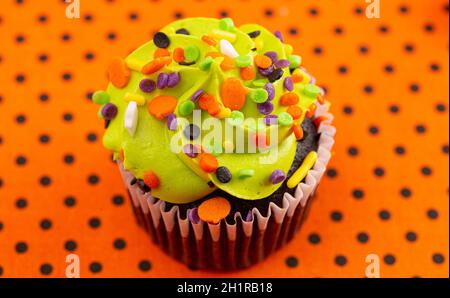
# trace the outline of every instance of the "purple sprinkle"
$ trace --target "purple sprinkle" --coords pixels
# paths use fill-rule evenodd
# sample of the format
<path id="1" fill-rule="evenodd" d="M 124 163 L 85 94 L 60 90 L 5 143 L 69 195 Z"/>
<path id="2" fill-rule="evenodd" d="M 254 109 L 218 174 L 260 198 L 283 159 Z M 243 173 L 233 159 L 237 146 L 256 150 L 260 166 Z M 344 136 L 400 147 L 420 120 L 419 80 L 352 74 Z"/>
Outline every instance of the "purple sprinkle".
<path id="1" fill-rule="evenodd" d="M 253 214 L 252 210 L 249 210 L 247 213 L 246 217 L 245 217 L 244 221 L 249 222 L 251 222 L 253 219 Z"/>
<path id="2" fill-rule="evenodd" d="M 272 184 L 276 184 L 280 183 L 286 179 L 286 175 L 282 170 L 278 170 L 278 169 L 273 171 L 269 179 Z"/>
<path id="3" fill-rule="evenodd" d="M 104 105 L 101 111 L 101 113 L 104 119 L 107 120 L 112 120 L 117 114 L 118 109 L 117 108 L 114 104 L 110 103 L 108 103 Z"/>
<path id="4" fill-rule="evenodd" d="M 191 100 L 195 102 L 199 99 L 200 95 L 202 95 L 204 93 L 203 89 L 200 89 L 198 90 L 192 95 Z"/>
<path id="5" fill-rule="evenodd" d="M 316 82 L 316 78 L 312 76 L 310 76 L 310 84 L 315 84 Z"/>
<path id="6" fill-rule="evenodd" d="M 175 73 L 171 73 L 168 75 L 167 86 L 167 87 L 171 88 L 175 86 L 179 83 L 180 79 L 180 76 L 178 72 L 173 72 Z"/>
<path id="7" fill-rule="evenodd" d="M 270 101 L 274 99 L 275 95 L 275 89 L 272 83 L 266 83 L 266 86 L 265 84 L 264 89 L 267 91 L 268 95 L 268 99 L 266 100 Z"/>
<path id="8" fill-rule="evenodd" d="M 165 73 L 161 73 L 158 75 L 157 82 L 157 87 L 158 89 L 162 89 L 166 87 L 167 87 L 167 83 L 168 81 L 169 75 Z"/>
<path id="9" fill-rule="evenodd" d="M 187 144 L 183 147 L 183 151 L 188 157 L 193 158 L 197 157 L 199 153 L 198 151 L 199 151 L 197 147 L 196 147 L 192 144 Z"/>
<path id="10" fill-rule="evenodd" d="M 258 111 L 262 114 L 267 115 L 268 115 L 273 111 L 274 107 L 274 105 L 269 101 L 267 101 L 263 103 L 258 103 L 257 106 Z"/>
<path id="11" fill-rule="evenodd" d="M 294 85 L 291 77 L 289 76 L 285 78 L 284 83 L 284 87 L 289 91 L 293 91 L 294 87 Z"/>
<path id="12" fill-rule="evenodd" d="M 283 37 L 282 33 L 278 30 L 277 29 L 274 33 L 274 34 L 281 42 L 285 41 L 283 39 Z"/>
<path id="13" fill-rule="evenodd" d="M 268 57 L 272 60 L 272 64 L 273 63 L 277 62 L 278 58 L 278 54 L 274 51 L 269 51 L 264 54 L 264 55 Z"/>
<path id="14" fill-rule="evenodd" d="M 176 130 L 177 124 L 177 120 L 175 114 L 172 113 L 167 116 L 167 125 L 169 130 L 174 131 Z"/>
<path id="15" fill-rule="evenodd" d="M 277 123 L 277 115 L 267 115 L 266 117 L 265 115 L 264 122 L 267 126 L 274 125 Z"/>
<path id="16" fill-rule="evenodd" d="M 155 90 L 156 88 L 156 84 L 153 80 L 149 79 L 144 79 L 140 81 L 139 87 L 141 90 L 142 91 L 146 93 L 149 93 Z"/>
<path id="17" fill-rule="evenodd" d="M 290 64 L 289 60 L 285 59 L 281 59 L 275 62 L 275 66 L 278 68 L 286 68 L 290 66 Z"/>
<path id="18" fill-rule="evenodd" d="M 189 209 L 187 213 L 189 221 L 190 221 L 195 224 L 199 223 L 200 221 L 200 219 L 198 215 L 198 208 L 192 208 L 194 209 Z"/>
<path id="19" fill-rule="evenodd" d="M 273 71 L 274 70 L 274 66 L 272 64 L 271 66 L 265 69 L 259 68 L 258 69 L 260 75 L 266 77 L 270 75 Z"/>

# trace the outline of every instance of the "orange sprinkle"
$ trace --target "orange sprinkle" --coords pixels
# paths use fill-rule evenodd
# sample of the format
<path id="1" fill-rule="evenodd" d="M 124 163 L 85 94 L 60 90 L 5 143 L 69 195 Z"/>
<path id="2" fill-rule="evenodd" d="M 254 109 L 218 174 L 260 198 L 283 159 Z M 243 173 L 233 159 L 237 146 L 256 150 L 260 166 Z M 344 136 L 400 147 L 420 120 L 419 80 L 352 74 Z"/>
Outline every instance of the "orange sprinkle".
<path id="1" fill-rule="evenodd" d="M 325 103 L 325 99 L 323 95 L 321 94 L 320 93 L 317 97 L 317 99 L 320 104 L 324 104 Z"/>
<path id="2" fill-rule="evenodd" d="M 215 99 L 213 95 L 207 94 L 202 94 L 199 99 L 199 105 L 200 109 L 205 110 L 211 115 L 213 116 L 218 114 L 219 113 L 221 109 L 219 104 Z"/>
<path id="3" fill-rule="evenodd" d="M 221 197 L 215 197 L 202 202 L 198 208 L 198 215 L 200 219 L 206 222 L 217 224 L 229 214 L 231 210 L 231 206 L 229 202 L 225 198 Z"/>
<path id="4" fill-rule="evenodd" d="M 298 83 L 303 81 L 303 77 L 300 73 L 296 72 L 294 72 L 291 76 L 292 80 L 294 83 Z"/>
<path id="5" fill-rule="evenodd" d="M 245 104 L 247 91 L 243 84 L 238 78 L 230 77 L 223 82 L 221 89 L 221 95 L 222 101 L 225 107 L 229 108 L 232 110 L 238 110 L 242 109 Z"/>
<path id="6" fill-rule="evenodd" d="M 317 109 L 317 106 L 315 104 L 311 104 L 311 105 L 308 110 L 306 114 L 307 119 L 308 118 L 312 118 L 314 115 Z"/>
<path id="7" fill-rule="evenodd" d="M 206 57 L 210 57 L 215 58 L 220 57 L 224 57 L 224 55 L 222 53 L 218 52 L 209 52 L 204 56 Z"/>
<path id="8" fill-rule="evenodd" d="M 150 101 L 148 105 L 148 109 L 149 113 L 158 119 L 161 120 L 168 116 L 168 115 L 174 111 L 177 105 L 178 101 L 175 97 L 171 96 L 167 96 L 161 95 L 155 97 Z"/>
<path id="9" fill-rule="evenodd" d="M 260 68 L 266 69 L 272 65 L 272 61 L 268 56 L 259 54 L 255 56 L 254 59 L 255 64 Z"/>
<path id="10" fill-rule="evenodd" d="M 158 177 L 155 173 L 151 172 L 149 172 L 144 175 L 144 183 L 149 187 L 152 189 L 154 189 L 158 187 L 160 183 L 160 181 Z"/>
<path id="11" fill-rule="evenodd" d="M 184 49 L 180 48 L 175 48 L 173 54 L 173 58 L 176 63 L 177 61 L 177 63 L 185 60 L 184 51 Z"/>
<path id="12" fill-rule="evenodd" d="M 327 118 L 326 116 L 320 116 L 316 118 L 315 117 L 314 122 L 315 126 L 318 128 L 323 121 L 328 119 Z"/>
<path id="13" fill-rule="evenodd" d="M 252 80 L 255 78 L 256 74 L 255 68 L 252 66 L 247 66 L 249 67 L 241 68 L 240 73 L 240 75 L 242 79 L 247 81 Z"/>
<path id="14" fill-rule="evenodd" d="M 127 66 L 124 60 L 120 57 L 115 57 L 109 66 L 108 71 L 109 79 L 114 86 L 118 88 L 123 88 L 128 84 L 131 74 L 131 72 Z"/>
<path id="15" fill-rule="evenodd" d="M 222 70 L 226 71 L 231 70 L 235 68 L 235 64 L 234 60 L 227 56 L 224 56 L 224 60 L 222 62 L 220 66 L 221 66 Z"/>
<path id="16" fill-rule="evenodd" d="M 200 168 L 204 171 L 208 173 L 212 173 L 215 172 L 218 167 L 218 162 L 216 158 L 214 155 L 207 153 L 205 153 L 201 155 L 199 163 Z"/>
<path id="17" fill-rule="evenodd" d="M 304 135 L 304 132 L 301 126 L 302 125 L 294 124 L 293 127 L 293 131 L 295 136 L 297 140 L 302 140 Z"/>
<path id="18" fill-rule="evenodd" d="M 202 37 L 202 41 L 203 41 L 207 44 L 213 46 L 215 46 L 217 43 L 214 38 L 213 38 L 209 36 L 205 35 L 203 36 Z"/>
<path id="19" fill-rule="evenodd" d="M 298 95 L 295 93 L 285 93 L 280 99 L 280 104 L 286 106 L 294 105 L 298 103 L 299 99 Z"/>
<path id="20" fill-rule="evenodd" d="M 158 58 L 163 57 L 170 56 L 170 51 L 164 48 L 158 48 L 154 53 L 154 58 Z"/>
<path id="21" fill-rule="evenodd" d="M 302 110 L 299 106 L 295 105 L 292 105 L 288 107 L 287 112 L 288 113 L 292 116 L 294 120 L 295 120 L 299 119 L 302 115 L 303 111 Z"/>
<path id="22" fill-rule="evenodd" d="M 164 65 L 168 65 L 172 62 L 172 58 L 169 56 L 164 56 L 166 57 L 161 57 L 157 59 L 161 59 L 162 63 L 164 63 Z"/>
<path id="23" fill-rule="evenodd" d="M 165 65 L 165 63 L 162 56 L 159 58 L 155 59 L 142 67 L 141 72 L 144 74 L 152 74 L 158 71 L 164 67 Z"/>
<path id="24" fill-rule="evenodd" d="M 255 144 L 258 148 L 267 148 L 268 144 L 269 146 L 269 141 L 266 134 L 264 133 L 256 133 L 254 136 L 254 140 L 253 140 Z"/>

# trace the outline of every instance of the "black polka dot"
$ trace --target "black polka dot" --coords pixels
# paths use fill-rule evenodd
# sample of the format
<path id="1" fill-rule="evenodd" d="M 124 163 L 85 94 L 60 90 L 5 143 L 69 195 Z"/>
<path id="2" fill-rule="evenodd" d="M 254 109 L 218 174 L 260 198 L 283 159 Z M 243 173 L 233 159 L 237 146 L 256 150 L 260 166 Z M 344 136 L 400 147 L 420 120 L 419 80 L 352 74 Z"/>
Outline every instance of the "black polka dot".
<path id="1" fill-rule="evenodd" d="M 126 246 L 126 244 L 125 240 L 124 240 L 120 238 L 118 239 L 116 239 L 113 244 L 115 249 L 119 250 L 123 250 Z"/>
<path id="2" fill-rule="evenodd" d="M 51 220 L 47 219 L 43 219 L 42 221 L 41 219 L 40 226 L 42 230 L 47 230 L 51 229 L 52 225 L 52 224 Z"/>
<path id="3" fill-rule="evenodd" d="M 350 106 L 344 106 L 343 109 L 344 114 L 350 115 L 353 114 L 353 108 Z"/>
<path id="4" fill-rule="evenodd" d="M 319 235 L 316 233 L 311 233 L 308 237 L 308 241 L 312 244 L 319 244 L 321 240 L 320 235 Z"/>
<path id="5" fill-rule="evenodd" d="M 366 45 L 363 45 L 359 46 L 359 52 L 362 54 L 367 54 L 369 51 L 369 47 Z"/>
<path id="6" fill-rule="evenodd" d="M 338 67 L 338 72 L 342 74 L 346 74 L 348 71 L 348 67 L 343 65 L 342 65 Z"/>
<path id="7" fill-rule="evenodd" d="M 354 11 L 355 14 L 360 15 L 362 14 L 364 10 L 362 9 L 364 8 L 362 8 L 358 6 L 358 7 L 355 8 Z"/>
<path id="8" fill-rule="evenodd" d="M 294 36 L 297 35 L 298 35 L 298 29 L 294 27 L 291 27 L 289 30 L 289 34 Z"/>
<path id="9" fill-rule="evenodd" d="M 73 119 L 73 114 L 69 112 L 67 112 L 63 114 L 63 120 L 66 122 L 71 122 Z"/>
<path id="10" fill-rule="evenodd" d="M 16 163 L 18 166 L 22 166 L 26 164 L 27 162 L 27 158 L 25 156 L 19 155 L 21 156 L 16 157 Z"/>
<path id="11" fill-rule="evenodd" d="M 71 196 L 69 196 L 64 199 L 64 205 L 70 208 L 71 207 L 75 206 L 76 205 L 76 201 L 75 197 Z"/>
<path id="12" fill-rule="evenodd" d="M 100 179 L 98 175 L 92 174 L 88 176 L 88 183 L 92 185 L 95 185 L 99 183 Z"/>
<path id="13" fill-rule="evenodd" d="M 99 218 L 95 217 L 94 217 L 89 220 L 89 225 L 90 227 L 95 229 L 100 227 L 101 226 L 101 222 Z"/>
<path id="14" fill-rule="evenodd" d="M 20 242 L 16 243 L 15 249 L 17 253 L 22 254 L 26 252 L 27 252 L 28 248 L 28 245 L 24 242 Z"/>
<path id="15" fill-rule="evenodd" d="M 342 27 L 338 26 L 337 25 L 334 29 L 334 33 L 337 35 L 342 35 L 344 31 Z"/>
<path id="16" fill-rule="evenodd" d="M 85 14 L 83 17 L 83 19 L 87 22 L 91 22 L 93 20 L 93 16 L 90 14 Z"/>
<path id="17" fill-rule="evenodd" d="M 447 109 L 445 105 L 446 104 L 440 103 L 436 104 L 435 107 L 436 111 L 442 113 L 446 111 Z"/>
<path id="18" fill-rule="evenodd" d="M 313 16 L 317 16 L 319 13 L 318 9 L 314 7 L 312 8 L 311 8 L 308 10 L 310 15 Z"/>
<path id="19" fill-rule="evenodd" d="M 269 9 L 265 9 L 264 12 L 265 16 L 269 17 L 273 16 L 273 10 L 268 8 Z"/>
<path id="20" fill-rule="evenodd" d="M 409 87 L 409 88 L 411 92 L 416 93 L 420 91 L 420 86 L 416 83 L 412 83 Z"/>
<path id="21" fill-rule="evenodd" d="M 78 247 L 77 243 L 73 240 L 69 240 L 65 242 L 64 247 L 67 251 L 74 252 L 77 248 Z"/>
<path id="22" fill-rule="evenodd" d="M 432 175 L 432 170 L 431 168 L 427 166 L 423 166 L 421 169 L 421 173 L 425 176 L 429 176 Z"/>
<path id="23" fill-rule="evenodd" d="M 40 271 L 42 275 L 50 275 L 52 273 L 53 269 L 52 265 L 47 263 L 45 263 L 40 266 Z"/>
<path id="24" fill-rule="evenodd" d="M 43 134 L 39 136 L 39 142 L 43 144 L 46 144 L 50 142 L 50 136 L 46 134 Z"/>
<path id="25" fill-rule="evenodd" d="M 72 74 L 68 72 L 64 73 L 63 72 L 62 78 L 64 81 L 68 81 L 72 79 Z"/>
<path id="26" fill-rule="evenodd" d="M 116 205 L 122 205 L 124 203 L 124 199 L 122 195 L 115 195 L 112 199 L 113 204 Z"/>
<path id="27" fill-rule="evenodd" d="M 297 257 L 293 256 L 290 256 L 286 258 L 285 262 L 287 266 L 288 267 L 293 268 L 297 267 L 299 262 L 298 261 Z"/>
<path id="28" fill-rule="evenodd" d="M 389 220 L 391 217 L 391 215 L 389 211 L 384 209 L 382 210 L 380 210 L 379 215 L 380 219 L 383 220 Z"/>
<path id="29" fill-rule="evenodd" d="M 411 189 L 410 189 L 406 187 L 402 188 L 400 191 L 400 195 L 404 198 L 410 198 L 412 196 L 412 192 Z"/>
<path id="30" fill-rule="evenodd" d="M 409 43 L 404 45 L 404 49 L 407 53 L 411 53 L 414 52 L 415 48 L 416 47 L 412 44 Z"/>
<path id="31" fill-rule="evenodd" d="M 386 254 L 383 259 L 386 264 L 389 265 L 393 265 L 396 261 L 396 259 L 394 255 L 390 254 Z"/>
<path id="32" fill-rule="evenodd" d="M 229 13 L 227 11 L 223 10 L 222 9 L 219 13 L 220 17 L 223 18 L 230 16 L 229 15 Z"/>
<path id="33" fill-rule="evenodd" d="M 374 175 L 378 177 L 383 177 L 385 175 L 385 171 L 384 169 L 380 167 L 376 167 L 374 170 Z"/>
<path id="34" fill-rule="evenodd" d="M 443 153 L 448 155 L 449 153 L 449 145 L 447 144 L 445 144 L 441 146 L 441 149 Z M 0 143 L 1 145 L 1 141 Z"/>
<path id="35" fill-rule="evenodd" d="M 374 90 L 373 86 L 369 85 L 365 85 L 363 88 L 363 91 L 368 94 L 370 94 L 374 92 Z"/>
<path id="36" fill-rule="evenodd" d="M 388 33 L 390 30 L 388 26 L 386 25 L 380 25 L 382 26 L 378 26 L 380 27 L 378 28 L 381 33 Z"/>
<path id="37" fill-rule="evenodd" d="M 419 124 L 415 126 L 415 128 L 416 132 L 420 134 L 424 134 L 426 131 L 427 130 L 425 125 L 421 124 Z"/>
<path id="38" fill-rule="evenodd" d="M 45 15 L 39 15 L 38 18 L 38 22 L 42 23 L 46 23 L 48 19 L 49 18 Z"/>
<path id="39" fill-rule="evenodd" d="M 436 220 L 439 216 L 439 212 L 435 209 L 431 209 L 433 208 L 427 210 L 427 217 L 434 220 L 435 218 Z"/>
<path id="40" fill-rule="evenodd" d="M 131 12 L 129 15 L 129 19 L 133 21 L 138 19 L 139 17 L 137 13 L 135 12 Z"/>
<path id="41" fill-rule="evenodd" d="M 342 255 L 338 255 L 335 257 L 335 261 L 336 265 L 341 266 L 345 266 L 347 263 L 347 258 L 344 256 Z"/>
<path id="42" fill-rule="evenodd" d="M 409 13 L 409 7 L 405 5 L 401 5 L 399 8 L 399 12 L 403 14 L 405 14 Z"/>
<path id="43" fill-rule="evenodd" d="M 85 59 L 89 61 L 93 60 L 95 57 L 94 53 L 90 52 L 89 52 L 85 54 Z"/>
<path id="44" fill-rule="evenodd" d="M 62 41 L 66 42 L 71 40 L 71 35 L 67 33 L 64 33 L 61 37 Z"/>
<path id="45" fill-rule="evenodd" d="M 319 55 L 321 55 L 323 52 L 323 48 L 319 46 L 317 46 L 313 48 L 313 50 L 314 54 Z"/>
<path id="46" fill-rule="evenodd" d="M 75 159 L 75 157 L 71 154 L 66 154 L 63 159 L 64 161 L 64 163 L 69 164 L 73 164 Z"/>
<path id="47" fill-rule="evenodd" d="M 116 33 L 112 32 L 109 32 L 107 35 L 107 39 L 110 40 L 115 40 L 117 37 Z"/>
<path id="48" fill-rule="evenodd" d="M 332 211 L 330 215 L 331 220 L 337 222 L 341 221 L 343 217 L 342 213 L 339 211 Z"/>
<path id="49" fill-rule="evenodd" d="M 365 232 L 361 232 L 357 234 L 357 238 L 358 242 L 363 243 L 367 243 L 369 239 L 369 235 Z"/>
<path id="50" fill-rule="evenodd" d="M 347 151 L 350 156 L 356 156 L 360 153 L 359 152 L 358 148 L 354 146 L 350 146 Z"/>
<path id="51" fill-rule="evenodd" d="M 97 135 L 94 133 L 88 133 L 87 138 L 88 141 L 91 142 L 96 142 L 97 140 Z"/>
<path id="52" fill-rule="evenodd" d="M 2 266 L 0 266 L 0 276 L 2 276 L 4 272 L 4 270 Z"/>
<path id="53" fill-rule="evenodd" d="M 436 63 L 431 63 L 430 65 L 430 69 L 432 72 L 436 72 L 440 71 L 440 65 Z"/>
<path id="54" fill-rule="evenodd" d="M 417 239 L 417 234 L 415 232 L 411 231 L 410 231 L 406 233 L 405 237 L 407 240 L 407 241 L 411 242 L 415 242 Z"/>
<path id="55" fill-rule="evenodd" d="M 24 36 L 21 34 L 20 34 L 16 36 L 15 39 L 17 43 L 24 43 L 26 39 L 25 36 Z"/>
<path id="56" fill-rule="evenodd" d="M 45 187 L 49 186 L 49 184 L 50 186 L 52 181 L 51 178 L 48 176 L 42 176 L 40 179 L 40 184 Z"/>
<path id="57" fill-rule="evenodd" d="M 333 168 L 329 168 L 326 173 L 329 178 L 335 178 L 338 174 L 337 170 Z"/>
<path id="58" fill-rule="evenodd" d="M 437 264 L 441 264 L 444 263 L 445 258 L 444 257 L 441 253 L 437 253 L 433 254 L 432 258 L 433 262 Z"/>
<path id="59" fill-rule="evenodd" d="M 371 135 L 375 135 L 379 134 L 379 128 L 377 126 L 373 125 L 369 127 L 369 132 Z"/>
<path id="60" fill-rule="evenodd" d="M 365 194 L 363 190 L 358 188 L 352 191 L 352 195 L 355 199 L 359 200 L 363 198 L 364 198 Z"/>
<path id="61" fill-rule="evenodd" d="M 0 231 L 2 231 L 4 227 L 3 221 L 2 223 L 0 220 Z"/>
<path id="62" fill-rule="evenodd" d="M 394 66 L 392 64 L 388 64 L 384 66 L 384 71 L 387 73 L 393 73 L 394 71 Z"/>
<path id="63" fill-rule="evenodd" d="M 38 56 L 38 60 L 41 62 L 47 62 L 48 60 L 48 55 L 46 54 L 41 54 Z"/>
<path id="64" fill-rule="evenodd" d="M 140 270 L 144 272 L 146 272 L 150 270 L 151 269 L 151 265 L 150 261 L 146 260 L 143 260 L 139 262 L 138 266 L 139 270 Z"/>
<path id="65" fill-rule="evenodd" d="M 430 33 L 434 31 L 434 25 L 430 23 L 426 23 L 424 26 L 424 29 L 425 31 Z"/>
<path id="66" fill-rule="evenodd" d="M 90 271 L 93 273 L 97 273 L 101 272 L 102 268 L 102 265 L 98 262 L 92 262 L 89 266 Z"/>
<path id="67" fill-rule="evenodd" d="M 392 114 L 396 114 L 400 111 L 400 107 L 397 104 L 393 104 L 389 106 L 389 110 Z"/>
<path id="68" fill-rule="evenodd" d="M 93 92 L 92 91 L 88 91 L 85 96 L 86 96 L 86 99 L 91 101 L 92 100 Z"/>
<path id="69" fill-rule="evenodd" d="M 403 155 L 407 152 L 406 151 L 405 147 L 404 147 L 400 145 L 399 145 L 394 148 L 394 152 L 398 155 Z"/>
<path id="70" fill-rule="evenodd" d="M 16 116 L 16 121 L 18 124 L 22 124 L 26 122 L 27 119 L 25 115 L 21 114 L 20 114 Z"/>
<path id="71" fill-rule="evenodd" d="M 28 206 L 28 202 L 26 198 L 18 198 L 15 203 L 16 207 L 19 209 L 24 209 Z"/>
<path id="72" fill-rule="evenodd" d="M 41 93 L 39 96 L 39 100 L 42 102 L 47 102 L 49 99 L 49 95 L 46 93 Z"/>

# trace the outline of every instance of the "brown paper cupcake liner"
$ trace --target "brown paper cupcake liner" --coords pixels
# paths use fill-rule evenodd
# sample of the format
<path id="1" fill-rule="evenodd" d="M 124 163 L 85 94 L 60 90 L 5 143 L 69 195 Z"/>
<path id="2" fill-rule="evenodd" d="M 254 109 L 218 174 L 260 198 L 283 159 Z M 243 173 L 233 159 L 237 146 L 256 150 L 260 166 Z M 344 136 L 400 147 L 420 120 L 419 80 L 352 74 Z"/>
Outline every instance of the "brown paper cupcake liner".
<path id="1" fill-rule="evenodd" d="M 316 116 L 326 116 L 326 120 L 322 121 L 318 129 L 320 136 L 318 143 L 318 159 L 303 181 L 297 187 L 293 196 L 288 193 L 284 194 L 281 207 L 273 203 L 269 204 L 267 216 L 263 216 L 256 207 L 252 211 L 252 216 L 242 215 L 238 212 L 234 215 L 234 223 L 229 223 L 224 219 L 218 224 L 213 224 L 201 221 L 193 222 L 187 217 L 182 219 L 177 205 L 167 210 L 165 202 L 152 197 L 151 193 L 145 193 L 135 184 L 129 183 L 135 178 L 132 174 L 124 169 L 122 163 L 118 162 L 122 177 L 131 199 L 134 212 L 138 222 L 147 232 L 154 243 L 171 256 L 192 268 L 201 269 L 224 270 L 233 270 L 247 267 L 259 262 L 291 240 L 305 220 L 317 187 L 325 171 L 331 156 L 331 150 L 334 144 L 334 137 L 336 130 L 331 124 L 333 117 L 328 111 L 328 103 L 318 107 Z"/>

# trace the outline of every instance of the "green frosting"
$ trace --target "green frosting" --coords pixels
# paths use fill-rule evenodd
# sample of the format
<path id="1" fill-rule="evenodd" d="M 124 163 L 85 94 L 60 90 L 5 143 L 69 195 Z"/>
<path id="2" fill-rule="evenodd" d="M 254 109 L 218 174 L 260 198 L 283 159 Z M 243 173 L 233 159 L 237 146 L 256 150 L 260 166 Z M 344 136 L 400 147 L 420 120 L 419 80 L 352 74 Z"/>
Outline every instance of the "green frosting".
<path id="1" fill-rule="evenodd" d="M 160 95 L 176 97 L 178 105 L 173 112 L 176 116 L 185 118 L 192 123 L 192 112 L 191 96 L 200 89 L 214 97 L 221 107 L 221 113 L 213 117 L 205 110 L 201 111 L 202 120 L 216 117 L 220 118 L 231 117 L 231 119 L 222 119 L 222 124 L 234 122 L 236 130 L 240 130 L 245 136 L 255 134 L 255 125 L 245 120 L 252 118 L 260 118 L 264 117 L 257 108 L 258 103 L 264 102 L 267 92 L 263 89 L 268 79 L 258 74 L 253 80 L 245 81 L 241 80 L 247 91 L 247 98 L 240 112 L 235 111 L 229 116 L 231 111 L 224 106 L 221 97 L 221 86 L 228 77 L 241 79 L 240 68 L 253 63 L 253 56 L 271 51 L 277 53 L 279 59 L 289 59 L 292 49 L 289 45 L 284 44 L 273 34 L 261 26 L 251 24 L 235 27 L 231 19 L 221 20 L 205 18 L 180 19 L 160 30 L 168 36 L 170 44 L 167 49 L 172 54 L 176 48 L 184 48 L 185 62 L 196 62 L 191 65 L 182 65 L 173 61 L 156 72 L 148 75 L 141 73 L 142 67 L 154 59 L 154 53 L 158 48 L 152 40 L 137 49 L 124 60 L 131 73 L 128 83 L 125 88 L 119 88 L 110 83 L 105 93 L 97 93 L 97 103 L 105 104 L 109 94 L 109 102 L 118 108 L 117 114 L 110 122 L 103 139 L 105 147 L 115 152 L 116 159 L 123 159 L 124 167 L 135 175 L 139 179 L 144 179 L 145 174 L 149 172 L 156 174 L 160 181 L 159 186 L 151 190 L 153 196 L 172 203 L 187 203 L 197 200 L 219 188 L 234 196 L 248 200 L 257 200 L 268 196 L 278 189 L 282 183 L 272 184 L 269 178 L 274 170 L 281 170 L 287 174 L 294 159 L 296 148 L 296 140 L 290 125 L 264 126 L 267 137 L 273 129 L 278 130 L 278 139 L 274 141 L 276 145 L 265 152 L 247 153 L 225 153 L 226 143 L 207 146 L 217 159 L 219 166 L 227 167 L 232 175 L 232 179 L 226 183 L 220 182 L 216 174 L 203 171 L 199 165 L 199 157 L 195 158 L 188 157 L 184 152 L 174 153 L 170 147 L 171 139 L 180 135 L 181 126 L 175 131 L 168 128 L 167 119 L 159 120 L 149 113 L 148 106 L 153 99 Z M 294 84 L 294 91 L 300 98 L 298 105 L 305 111 L 316 99 L 318 88 L 310 83 L 310 76 L 301 69 L 297 69 L 304 76 L 302 81 Z M 124 126 L 124 119 L 128 104 L 124 97 L 128 92 L 145 98 L 145 105 L 138 105 L 137 127 L 133 136 Z M 144 79 L 150 79 L 156 82 L 160 72 L 167 73 L 179 73 L 180 81 L 172 88 L 156 89 L 147 93 L 140 89 L 139 84 Z M 220 67 L 224 57 L 206 57 L 207 53 L 220 52 L 220 39 L 229 40 L 238 54 L 235 68 L 225 70 Z M 288 107 L 281 105 L 279 99 L 283 94 L 288 93 L 283 85 L 285 78 L 291 75 L 289 69 L 285 67 L 283 76 L 273 83 L 275 94 L 271 115 L 281 115 L 286 118 L 285 113 Z M 218 45 L 210 45 L 201 39 L 205 35 L 214 39 Z M 175 33 L 181 28 L 186 29 L 189 35 Z M 259 35 L 252 39 L 248 33 L 259 31 Z M 202 130 L 202 141 L 208 136 L 208 130 Z M 181 137 L 179 141 L 186 145 L 191 140 Z M 301 122 L 302 118 L 295 121 L 296 126 Z M 242 113 L 246 119 L 241 121 Z M 196 103 L 196 111 L 200 109 Z"/>

